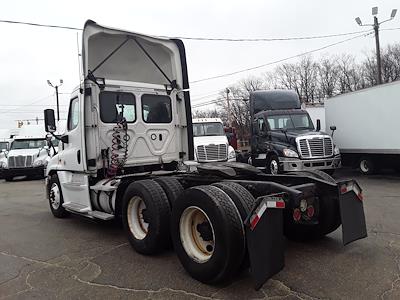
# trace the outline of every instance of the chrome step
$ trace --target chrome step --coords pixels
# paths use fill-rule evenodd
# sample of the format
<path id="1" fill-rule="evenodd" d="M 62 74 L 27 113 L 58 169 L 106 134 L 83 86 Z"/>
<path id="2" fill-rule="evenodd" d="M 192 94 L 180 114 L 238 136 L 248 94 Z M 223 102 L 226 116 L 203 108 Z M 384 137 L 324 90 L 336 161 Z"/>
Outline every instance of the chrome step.
<path id="1" fill-rule="evenodd" d="M 87 206 L 81 204 L 70 202 L 65 202 L 67 203 L 63 203 L 62 205 L 64 208 L 73 212 L 77 212 L 82 214 L 87 213 L 91 211 L 91 208 Z"/>
<path id="2" fill-rule="evenodd" d="M 88 215 L 98 219 L 105 220 L 110 220 L 114 218 L 114 215 L 107 213 L 99 211 L 91 211 L 87 213 L 89 214 Z"/>

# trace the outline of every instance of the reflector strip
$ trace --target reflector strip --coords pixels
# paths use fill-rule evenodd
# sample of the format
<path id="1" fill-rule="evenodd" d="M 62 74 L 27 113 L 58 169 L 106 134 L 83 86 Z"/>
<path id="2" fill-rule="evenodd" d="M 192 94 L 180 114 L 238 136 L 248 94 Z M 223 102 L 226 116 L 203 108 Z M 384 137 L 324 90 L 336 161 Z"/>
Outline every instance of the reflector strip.
<path id="1" fill-rule="evenodd" d="M 281 200 L 279 201 L 267 201 L 266 204 L 267 202 L 267 207 L 270 208 L 285 208 L 285 202 Z"/>
<path id="2" fill-rule="evenodd" d="M 360 201 L 363 201 L 363 197 L 362 192 L 358 185 L 357 184 L 353 182 L 349 182 L 347 185 L 345 184 L 342 185 L 340 189 L 340 193 L 343 194 L 352 191 L 355 193 Z"/>
<path id="3" fill-rule="evenodd" d="M 251 217 L 250 222 L 250 229 L 253 230 L 256 226 L 259 221 L 266 210 L 267 209 L 267 205 L 264 203 L 262 203 L 256 210 L 254 215 Z"/>

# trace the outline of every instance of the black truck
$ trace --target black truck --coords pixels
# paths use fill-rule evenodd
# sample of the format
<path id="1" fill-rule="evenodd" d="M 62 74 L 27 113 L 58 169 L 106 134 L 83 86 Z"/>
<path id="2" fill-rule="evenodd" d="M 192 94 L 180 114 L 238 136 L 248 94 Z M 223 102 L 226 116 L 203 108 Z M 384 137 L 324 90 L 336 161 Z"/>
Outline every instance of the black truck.
<path id="1" fill-rule="evenodd" d="M 249 161 L 252 165 L 260 169 L 265 169 L 266 173 L 273 174 L 278 174 L 283 172 L 311 170 L 321 170 L 332 175 L 336 168 L 340 168 L 341 162 L 339 150 L 333 143 L 332 136 L 320 131 L 320 123 L 318 119 L 316 129 L 307 111 L 301 109 L 300 101 L 296 92 L 288 90 L 264 90 L 252 92 L 250 96 L 251 130 L 252 134 L 251 141 L 251 155 Z M 335 130 L 333 125 L 330 130 Z"/>

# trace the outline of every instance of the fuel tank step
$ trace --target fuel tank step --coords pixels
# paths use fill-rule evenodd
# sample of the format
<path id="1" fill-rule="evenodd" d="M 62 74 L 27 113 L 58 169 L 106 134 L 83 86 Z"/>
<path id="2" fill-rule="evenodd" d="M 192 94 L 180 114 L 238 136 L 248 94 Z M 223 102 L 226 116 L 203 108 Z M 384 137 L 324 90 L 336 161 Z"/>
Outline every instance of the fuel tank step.
<path id="1" fill-rule="evenodd" d="M 114 215 L 99 211 L 91 211 L 87 213 L 89 214 L 88 215 L 93 217 L 97 219 L 106 220 L 104 221 L 110 220 L 114 218 Z"/>

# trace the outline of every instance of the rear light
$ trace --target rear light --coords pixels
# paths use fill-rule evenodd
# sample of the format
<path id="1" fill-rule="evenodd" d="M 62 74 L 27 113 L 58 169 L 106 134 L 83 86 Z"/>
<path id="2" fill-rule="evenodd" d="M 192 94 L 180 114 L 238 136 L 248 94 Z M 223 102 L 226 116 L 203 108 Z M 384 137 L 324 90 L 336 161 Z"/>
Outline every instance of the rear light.
<path id="1" fill-rule="evenodd" d="M 298 222 L 301 218 L 301 213 L 300 209 L 297 208 L 293 210 L 293 217 L 294 221 Z"/>
<path id="2" fill-rule="evenodd" d="M 311 204 L 310 206 L 308 206 L 307 211 L 307 215 L 310 219 L 311 218 L 314 216 L 315 211 L 313 206 Z"/>

